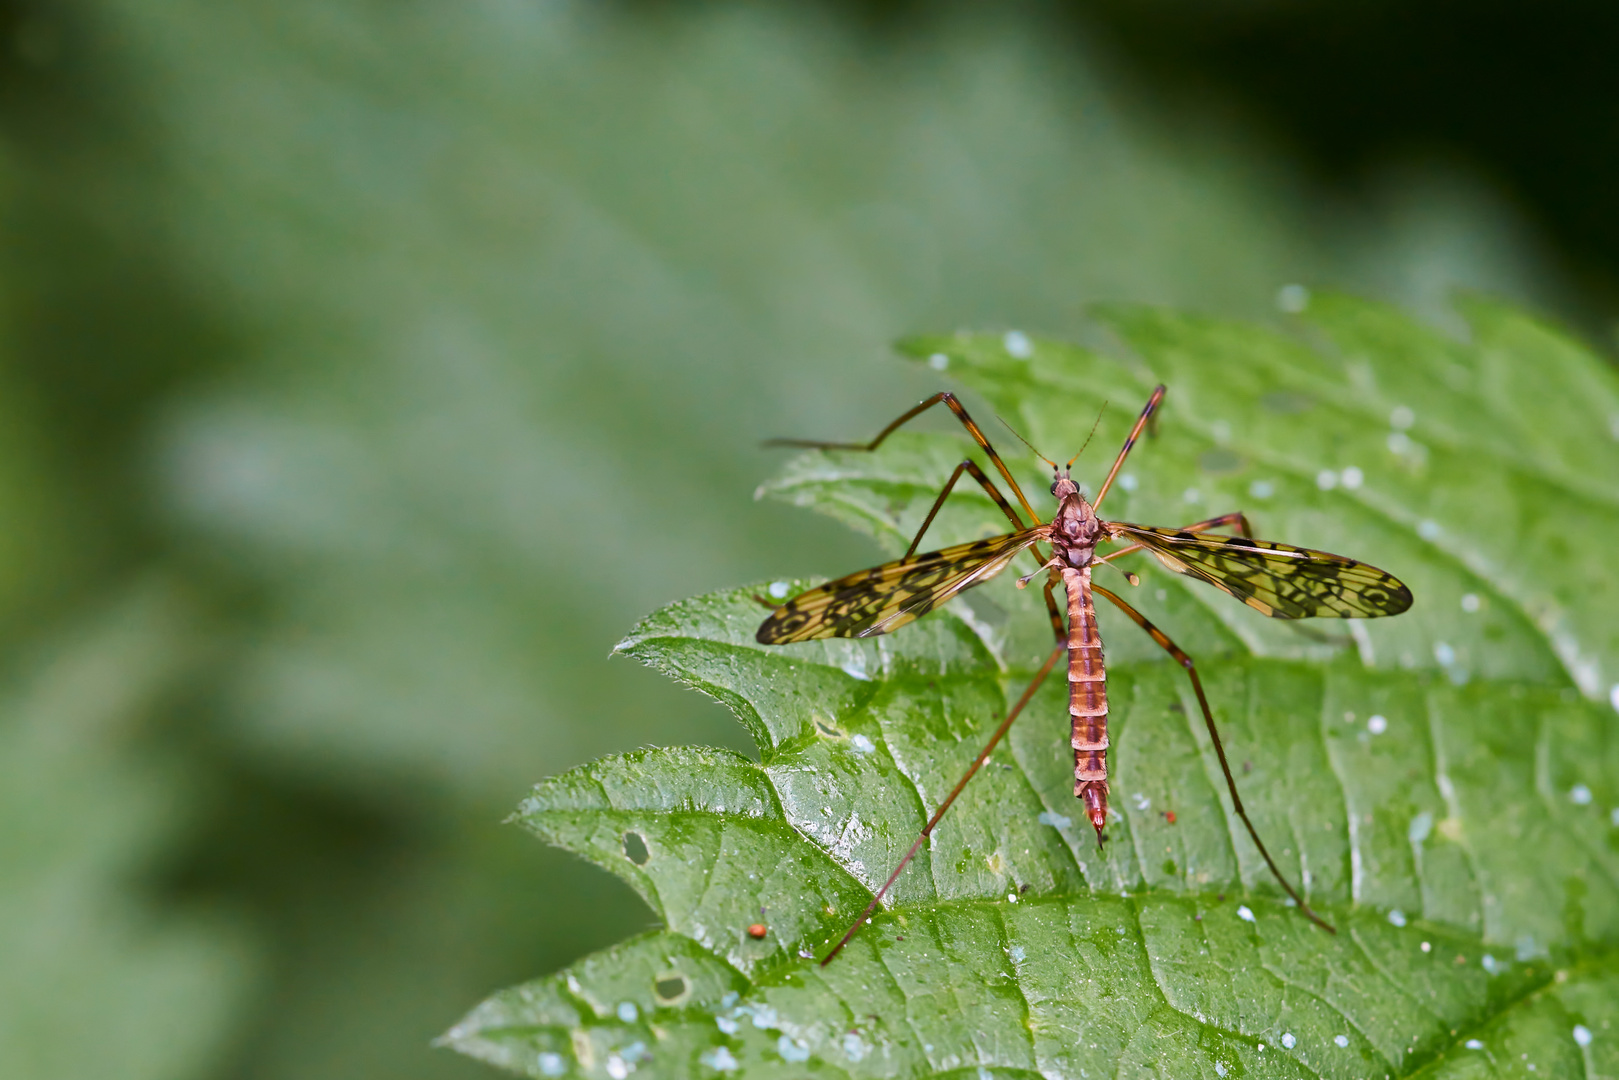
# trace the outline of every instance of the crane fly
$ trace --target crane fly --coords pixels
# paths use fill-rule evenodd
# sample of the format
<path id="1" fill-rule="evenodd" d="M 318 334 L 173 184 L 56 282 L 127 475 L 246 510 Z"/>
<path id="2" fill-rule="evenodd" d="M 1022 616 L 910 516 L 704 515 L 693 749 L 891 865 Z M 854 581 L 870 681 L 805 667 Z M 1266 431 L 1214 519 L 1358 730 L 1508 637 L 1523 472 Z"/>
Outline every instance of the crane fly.
<path id="1" fill-rule="evenodd" d="M 1061 657 L 1067 654 L 1075 793 L 1102 844 L 1108 806 L 1108 710 L 1103 652 L 1092 597 L 1100 595 L 1117 607 L 1181 664 L 1190 680 L 1237 813 L 1273 876 L 1306 916 L 1330 933 L 1336 930 L 1313 911 L 1280 871 L 1246 812 L 1194 661 L 1122 597 L 1092 580 L 1093 568 L 1141 550 L 1150 553 L 1167 569 L 1214 586 L 1265 615 L 1285 619 L 1313 617 L 1363 618 L 1396 615 L 1410 608 L 1413 596 L 1403 583 L 1380 569 L 1339 555 L 1255 539 L 1246 517 L 1238 511 L 1173 530 L 1105 520 L 1097 514 L 1125 459 L 1165 395 L 1162 384 L 1153 391 L 1092 502 L 1087 500 L 1066 467 L 1040 456 L 1054 470 L 1050 491 L 1059 504 L 1052 521 L 1043 524 L 1004 462 L 955 396 L 942 391 L 905 413 L 866 444 L 773 439 L 771 445 L 873 451 L 897 428 L 939 402 L 948 406 L 991 461 L 1033 523 L 1027 526 L 990 478 L 970 457 L 957 464 L 903 558 L 811 588 L 775 608 L 755 634 L 764 645 L 837 637 L 869 638 L 896 630 L 1005 569 L 1019 554 L 1031 549 L 1040 566 L 1017 582 L 1020 588 L 1045 571 L 1044 598 L 1057 645 L 863 913 L 821 962 L 828 963 L 865 923 L 956 798 L 982 766 Z M 915 555 L 922 537 L 963 473 L 972 476 L 1015 527 L 1012 533 Z M 1065 592 L 1066 625 L 1053 591 L 1060 585 Z M 1124 546 L 1098 556 L 1096 546 L 1107 541 Z M 1049 559 L 1039 545 L 1051 546 Z"/>

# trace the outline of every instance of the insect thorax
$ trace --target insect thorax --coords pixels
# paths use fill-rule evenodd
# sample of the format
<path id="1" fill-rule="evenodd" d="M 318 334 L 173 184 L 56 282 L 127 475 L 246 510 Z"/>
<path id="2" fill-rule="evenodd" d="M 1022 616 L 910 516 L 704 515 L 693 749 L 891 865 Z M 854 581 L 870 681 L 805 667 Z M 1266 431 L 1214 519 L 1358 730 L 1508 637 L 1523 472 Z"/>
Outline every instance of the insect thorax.
<path id="1" fill-rule="evenodd" d="M 1087 565 L 1091 562 L 1095 546 L 1102 537 L 1103 531 L 1100 521 L 1086 500 L 1076 490 L 1064 496 L 1052 526 L 1051 538 L 1054 545 L 1071 565 L 1077 568 Z"/>

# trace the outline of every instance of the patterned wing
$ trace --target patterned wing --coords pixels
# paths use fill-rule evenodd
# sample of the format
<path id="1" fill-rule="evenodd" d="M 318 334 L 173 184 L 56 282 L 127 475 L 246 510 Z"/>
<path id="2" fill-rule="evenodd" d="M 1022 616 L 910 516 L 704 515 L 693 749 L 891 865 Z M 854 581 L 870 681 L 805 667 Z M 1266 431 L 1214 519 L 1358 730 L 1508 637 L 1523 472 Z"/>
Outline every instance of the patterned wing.
<path id="1" fill-rule="evenodd" d="M 1049 528 L 1042 527 L 947 548 L 861 571 L 802 593 L 775 610 L 758 629 L 755 639 L 764 644 L 778 644 L 830 637 L 871 637 L 890 632 L 931 611 L 961 591 L 992 578 L 1026 548 L 1046 538 Z"/>
<path id="2" fill-rule="evenodd" d="M 1111 522 L 1109 527 L 1119 538 L 1143 545 L 1168 569 L 1212 584 L 1267 616 L 1282 618 L 1326 617 L 1365 618 L 1400 614 L 1410 607 L 1414 598 L 1408 588 L 1393 576 L 1373 566 L 1330 553 L 1240 537 L 1198 534 Z"/>

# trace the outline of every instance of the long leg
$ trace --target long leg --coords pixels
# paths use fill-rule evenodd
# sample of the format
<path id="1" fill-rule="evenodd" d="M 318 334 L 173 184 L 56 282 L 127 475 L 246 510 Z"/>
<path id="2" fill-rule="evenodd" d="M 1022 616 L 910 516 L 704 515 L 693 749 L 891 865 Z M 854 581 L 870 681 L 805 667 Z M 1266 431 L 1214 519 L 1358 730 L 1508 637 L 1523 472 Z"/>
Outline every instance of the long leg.
<path id="1" fill-rule="evenodd" d="M 1155 643 L 1170 653 L 1189 675 L 1236 811 L 1276 880 L 1312 921 L 1334 934 L 1336 929 L 1315 913 L 1282 874 L 1264 844 L 1245 810 L 1206 696 L 1192 659 L 1134 608 L 1112 592 L 1093 583 L 1092 590 L 1110 600 L 1152 637 Z"/>
<path id="2" fill-rule="evenodd" d="M 821 962 L 821 966 L 828 964 L 866 922 L 878 906 L 882 898 L 931 834 L 934 828 L 968 783 L 978 772 L 1047 676 L 1060 656 L 1065 655 L 1067 648 L 1065 642 L 1055 648 L 967 770 L 927 822 L 916 840 L 862 913 Z"/>
<path id="3" fill-rule="evenodd" d="M 1253 530 L 1245 515 L 1240 511 L 1231 513 L 1179 528 L 1178 532 L 1193 533 L 1234 526 L 1237 535 L 1252 538 Z M 1098 562 L 1107 562 L 1143 549 L 1144 545 L 1132 544 L 1097 559 Z"/>
<path id="4" fill-rule="evenodd" d="M 904 559 L 909 560 L 916 550 L 923 536 L 963 472 L 968 472 L 980 485 L 1008 518 L 1016 531 L 1022 531 L 1025 527 L 1015 511 L 979 466 L 969 458 L 958 464 L 946 484 L 940 492 L 905 554 Z"/>
<path id="5" fill-rule="evenodd" d="M 1166 387 L 1161 384 L 1156 387 L 1118 454 L 1092 505 L 1098 511 L 1124 461 L 1142 430 L 1154 414 L 1166 391 Z"/>
<path id="6" fill-rule="evenodd" d="M 989 441 L 955 396 L 949 392 L 940 392 L 926 399 L 897 418 L 867 443 L 856 443 L 778 438 L 766 440 L 765 446 L 785 446 L 826 449 L 873 451 L 895 430 L 908 421 L 936 404 L 944 403 L 952 410 L 971 436 L 986 453 L 999 472 L 1011 487 L 1025 511 L 1036 526 L 1042 521 L 1033 509 L 1017 482 Z M 997 497 L 997 503 L 1004 502 Z"/>

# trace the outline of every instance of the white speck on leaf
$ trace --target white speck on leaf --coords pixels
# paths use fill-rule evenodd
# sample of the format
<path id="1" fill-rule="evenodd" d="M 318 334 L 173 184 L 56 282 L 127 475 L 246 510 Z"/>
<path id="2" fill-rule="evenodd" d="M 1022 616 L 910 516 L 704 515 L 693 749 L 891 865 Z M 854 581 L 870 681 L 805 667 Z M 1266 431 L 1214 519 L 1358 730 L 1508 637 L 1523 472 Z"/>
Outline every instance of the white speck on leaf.
<path id="1" fill-rule="evenodd" d="M 809 1048 L 798 1043 L 789 1036 L 783 1034 L 777 1041 L 777 1051 L 785 1061 L 795 1063 L 807 1061 L 810 1055 Z"/>
<path id="2" fill-rule="evenodd" d="M 868 737 L 862 734 L 856 734 L 850 740 L 852 748 L 862 754 L 870 754 L 875 752 L 876 747 L 872 740 Z"/>
<path id="3" fill-rule="evenodd" d="M 1342 486 L 1347 489 L 1352 490 L 1360 488 L 1364 481 L 1364 475 L 1361 469 L 1355 466 L 1348 466 L 1342 470 L 1341 479 Z"/>
<path id="4" fill-rule="evenodd" d="M 1194 504 L 1199 502 L 1201 497 L 1199 490 L 1195 488 L 1188 488 L 1183 493 L 1183 501 L 1189 504 Z"/>
<path id="5" fill-rule="evenodd" d="M 1390 427 L 1400 431 L 1409 430 L 1415 423 L 1415 413 L 1410 407 L 1403 405 L 1398 405 L 1391 412 L 1389 420 Z"/>
<path id="6" fill-rule="evenodd" d="M 770 596 L 777 599 L 782 599 L 786 597 L 789 589 L 789 584 L 785 581 L 777 581 L 770 584 L 768 591 Z"/>
<path id="7" fill-rule="evenodd" d="M 1417 533 L 1422 539 L 1430 541 L 1436 540 L 1441 535 L 1441 527 L 1431 519 L 1424 519 L 1417 524 Z"/>
<path id="8" fill-rule="evenodd" d="M 847 1033 L 842 1041 L 842 1049 L 851 1062 L 859 1062 L 869 1053 L 870 1047 L 857 1033 Z"/>
<path id="9" fill-rule="evenodd" d="M 1316 478 L 1316 482 L 1319 489 L 1323 491 L 1330 491 L 1338 485 L 1338 476 L 1333 470 L 1327 469 L 1323 469 L 1318 474 Z"/>
<path id="10" fill-rule="evenodd" d="M 1310 299 L 1310 292 L 1306 287 L 1300 284 L 1293 283 L 1282 286 L 1278 291 L 1276 298 L 1276 305 L 1280 311 L 1291 314 L 1298 314 L 1307 309 Z"/>
<path id="11" fill-rule="evenodd" d="M 1412 818 L 1408 828 L 1408 841 L 1414 845 L 1421 845 L 1430 834 L 1433 824 L 1433 816 L 1431 812 L 1423 811 Z"/>
<path id="12" fill-rule="evenodd" d="M 1347 1048 L 1349 1044 L 1349 1039 L 1344 1035 L 1341 1034 L 1334 1037 L 1334 1043 L 1341 1048 Z"/>
<path id="13" fill-rule="evenodd" d="M 1138 811 L 1145 811 L 1151 808 L 1151 800 L 1141 793 L 1135 793 L 1131 796 Z"/>
<path id="14" fill-rule="evenodd" d="M 1374 735 L 1380 735 L 1387 731 L 1388 723 L 1387 718 L 1379 714 L 1375 714 L 1368 718 L 1367 725 L 1368 731 Z"/>
<path id="15" fill-rule="evenodd" d="M 617 1006 L 616 1012 L 619 1019 L 625 1023 L 634 1023 L 639 1017 L 639 1011 L 637 1007 L 634 1003 L 626 1001 L 621 1003 Z"/>
<path id="16" fill-rule="evenodd" d="M 1619 683 L 1615 683 L 1610 689 L 1609 696 L 1610 703 L 1615 710 L 1619 712 Z"/>
<path id="17" fill-rule="evenodd" d="M 943 353 L 936 352 L 930 355 L 927 362 L 930 368 L 936 371 L 944 371 L 948 367 L 949 361 L 949 357 Z"/>
<path id="18" fill-rule="evenodd" d="M 1577 1024 L 1574 1027 L 1572 1032 L 1574 1040 L 1579 1046 L 1584 1047 L 1590 1046 L 1593 1040 L 1593 1034 L 1586 1026 Z"/>
<path id="19" fill-rule="evenodd" d="M 1073 822 L 1071 818 L 1048 811 L 1044 811 L 1039 814 L 1037 819 L 1039 823 L 1060 829 L 1068 828 Z M 1614 812 L 1619 815 L 1619 809 Z"/>
<path id="20" fill-rule="evenodd" d="M 739 1067 L 738 1063 L 728 1048 L 724 1047 L 719 1047 L 700 1056 L 701 1063 L 708 1067 L 720 1072 L 727 1072 L 736 1071 Z"/>
<path id="21" fill-rule="evenodd" d="M 608 1055 L 605 1064 L 605 1071 L 612 1080 L 625 1080 L 631 1070 L 625 1060 L 617 1054 Z"/>
<path id="22" fill-rule="evenodd" d="M 1480 609 L 1481 603 L 1480 598 L 1475 593 L 1467 593 L 1462 596 L 1460 602 L 1461 609 L 1467 613 L 1475 613 Z"/>
<path id="23" fill-rule="evenodd" d="M 1430 942 L 1426 941 L 1422 941 L 1420 947 L 1422 952 L 1427 953 L 1431 952 L 1432 947 Z"/>
<path id="24" fill-rule="evenodd" d="M 1389 911 L 1386 917 L 1388 922 L 1397 927 L 1404 927 L 1407 923 L 1407 918 L 1404 912 L 1400 909 L 1396 908 Z"/>
<path id="25" fill-rule="evenodd" d="M 720 1031 L 728 1035 L 733 1035 L 737 1032 L 739 1025 L 735 1019 L 722 1016 L 716 1016 L 716 1025 Z"/>
<path id="26" fill-rule="evenodd" d="M 1491 975 L 1497 975 L 1502 969 L 1502 964 L 1491 954 L 1486 953 L 1481 960 L 1481 965 L 1486 972 Z"/>
<path id="27" fill-rule="evenodd" d="M 1256 920 L 1254 915 L 1250 908 L 1245 905 L 1240 905 L 1237 910 L 1237 916 L 1245 922 L 1254 923 Z"/>
<path id="28" fill-rule="evenodd" d="M 1025 359 L 1031 356 L 1033 352 L 1032 342 L 1023 332 L 1015 330 L 1007 331 L 1003 338 L 1003 345 L 1007 353 L 1018 359 Z"/>
<path id="29" fill-rule="evenodd" d="M 1465 1048 L 1472 1050 L 1481 1050 L 1484 1048 L 1484 1044 L 1478 1039 L 1469 1039 L 1464 1044 Z"/>
<path id="30" fill-rule="evenodd" d="M 1291 1049 L 1295 1047 L 1297 1042 L 1296 1038 L 1291 1032 L 1283 1033 L 1280 1041 L 1282 1046 L 1286 1049 Z"/>
<path id="31" fill-rule="evenodd" d="M 1139 482 L 1134 474 L 1126 473 L 1119 476 L 1118 483 L 1120 488 L 1127 492 L 1134 492 L 1139 486 Z"/>
<path id="32" fill-rule="evenodd" d="M 1269 499 L 1275 492 L 1274 486 L 1270 481 L 1256 480 L 1248 487 L 1249 494 L 1253 497 L 1261 499 Z"/>
<path id="33" fill-rule="evenodd" d="M 1026 957 L 1026 948 L 1020 946 L 1013 946 L 1009 951 L 1010 959 L 1015 963 L 1020 963 L 1024 961 Z"/>
<path id="34" fill-rule="evenodd" d="M 1443 667 L 1448 667 L 1454 664 L 1456 658 L 1454 649 L 1450 644 L 1444 641 L 1439 641 L 1434 644 L 1433 649 L 1435 660 Z"/>
<path id="35" fill-rule="evenodd" d="M 538 1055 L 538 1066 L 542 1075 L 549 1077 L 557 1077 L 563 1075 L 566 1070 L 566 1066 L 563 1058 L 560 1054 L 552 1052 L 543 1052 Z"/>
<path id="36" fill-rule="evenodd" d="M 1228 1071 L 1224 1064 L 1217 1060 L 1213 1065 L 1218 1076 L 1225 1077 Z"/>
<path id="37" fill-rule="evenodd" d="M 1581 784 L 1575 784 L 1569 793 L 1570 801 L 1577 805 L 1589 805 L 1593 799 L 1592 793 L 1588 786 Z"/>

